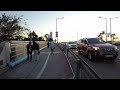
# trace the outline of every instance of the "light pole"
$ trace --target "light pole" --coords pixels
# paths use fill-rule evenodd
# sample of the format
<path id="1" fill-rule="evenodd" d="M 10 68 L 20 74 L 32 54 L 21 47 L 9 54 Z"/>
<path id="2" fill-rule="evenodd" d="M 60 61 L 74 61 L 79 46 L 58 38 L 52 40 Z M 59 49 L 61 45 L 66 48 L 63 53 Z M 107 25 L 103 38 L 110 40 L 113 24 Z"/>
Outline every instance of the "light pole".
<path id="1" fill-rule="evenodd" d="M 58 36 L 57 25 L 57 20 L 59 19 L 63 19 L 65 17 L 60 17 L 62 18 L 56 18 L 56 40 L 58 44 Z"/>
<path id="2" fill-rule="evenodd" d="M 111 24 L 111 19 L 119 18 L 117 17 L 113 17 L 115 18 L 110 18 L 110 37 L 112 42 L 112 35 Z"/>
<path id="3" fill-rule="evenodd" d="M 105 19 L 106 23 L 106 42 L 107 40 L 107 19 L 103 17 L 98 17 L 101 18 Z"/>

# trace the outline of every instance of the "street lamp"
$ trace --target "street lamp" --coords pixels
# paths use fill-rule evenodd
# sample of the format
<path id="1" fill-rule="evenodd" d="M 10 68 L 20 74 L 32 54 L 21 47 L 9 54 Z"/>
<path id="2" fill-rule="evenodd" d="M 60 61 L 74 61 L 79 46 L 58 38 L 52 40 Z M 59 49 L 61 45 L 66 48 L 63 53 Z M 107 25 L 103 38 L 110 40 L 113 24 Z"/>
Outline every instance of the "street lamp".
<path id="1" fill-rule="evenodd" d="M 103 17 L 98 17 L 101 18 L 105 19 L 106 23 L 106 42 L 107 40 L 107 19 Z"/>
<path id="2" fill-rule="evenodd" d="M 58 42 L 58 36 L 57 25 L 57 20 L 59 19 L 63 19 L 65 17 L 60 17 L 62 18 L 56 18 L 56 34 L 57 44 Z"/>
<path id="3" fill-rule="evenodd" d="M 111 19 L 120 18 L 118 17 L 113 17 L 115 18 L 110 18 L 110 36 L 112 42 L 112 35 L 111 24 Z"/>

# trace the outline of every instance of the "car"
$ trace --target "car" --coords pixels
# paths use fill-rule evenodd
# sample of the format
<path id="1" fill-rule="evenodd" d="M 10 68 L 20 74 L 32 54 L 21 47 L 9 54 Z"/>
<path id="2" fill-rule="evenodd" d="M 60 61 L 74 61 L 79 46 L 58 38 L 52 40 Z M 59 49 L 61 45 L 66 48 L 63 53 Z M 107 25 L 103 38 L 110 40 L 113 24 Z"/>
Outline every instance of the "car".
<path id="1" fill-rule="evenodd" d="M 115 60 L 117 57 L 119 52 L 117 48 L 118 47 L 109 43 L 107 43 L 103 40 L 100 38 L 83 38 L 85 39 L 81 39 L 77 44 L 77 49 L 79 54 L 83 54 L 87 56 L 89 60 L 94 61 L 96 61 L 98 59 L 105 58 L 109 58 L 113 61 L 115 61 Z"/>
<path id="2" fill-rule="evenodd" d="M 76 47 L 77 43 L 75 42 L 67 42 L 66 45 L 69 49 L 76 49 Z"/>
<path id="3" fill-rule="evenodd" d="M 120 42 L 113 42 L 112 44 L 116 46 L 120 46 Z"/>

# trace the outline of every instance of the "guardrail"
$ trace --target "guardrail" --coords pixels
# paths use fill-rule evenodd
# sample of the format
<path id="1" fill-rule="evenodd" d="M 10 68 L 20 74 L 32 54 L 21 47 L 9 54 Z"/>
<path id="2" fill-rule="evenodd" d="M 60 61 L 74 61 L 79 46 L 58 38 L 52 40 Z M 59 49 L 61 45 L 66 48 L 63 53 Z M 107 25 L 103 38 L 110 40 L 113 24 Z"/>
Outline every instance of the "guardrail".
<path id="1" fill-rule="evenodd" d="M 10 59 L 10 63 L 12 63 L 19 60 L 19 58 L 21 58 L 27 56 L 27 52 L 26 45 L 27 45 L 29 41 L 11 41 L 10 44 L 11 50 Z M 45 44 L 48 42 L 42 41 L 36 41 L 39 45 L 40 48 L 42 48 L 47 45 Z"/>
<path id="2" fill-rule="evenodd" d="M 72 67 L 75 74 L 75 78 L 78 79 L 101 79 L 99 75 L 97 75 L 97 74 L 84 60 L 78 55 L 71 50 L 65 45 L 60 44 L 58 45 L 61 49 L 62 50 L 63 50 L 67 57 Z"/>

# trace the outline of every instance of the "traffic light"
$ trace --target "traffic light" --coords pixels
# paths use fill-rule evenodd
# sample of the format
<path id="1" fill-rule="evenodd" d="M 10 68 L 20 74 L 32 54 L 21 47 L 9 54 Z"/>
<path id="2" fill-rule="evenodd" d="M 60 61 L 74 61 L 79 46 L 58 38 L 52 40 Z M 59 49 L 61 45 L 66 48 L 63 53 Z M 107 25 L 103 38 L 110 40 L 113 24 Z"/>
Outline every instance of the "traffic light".
<path id="1" fill-rule="evenodd" d="M 56 37 L 58 37 L 58 32 L 56 32 Z"/>

